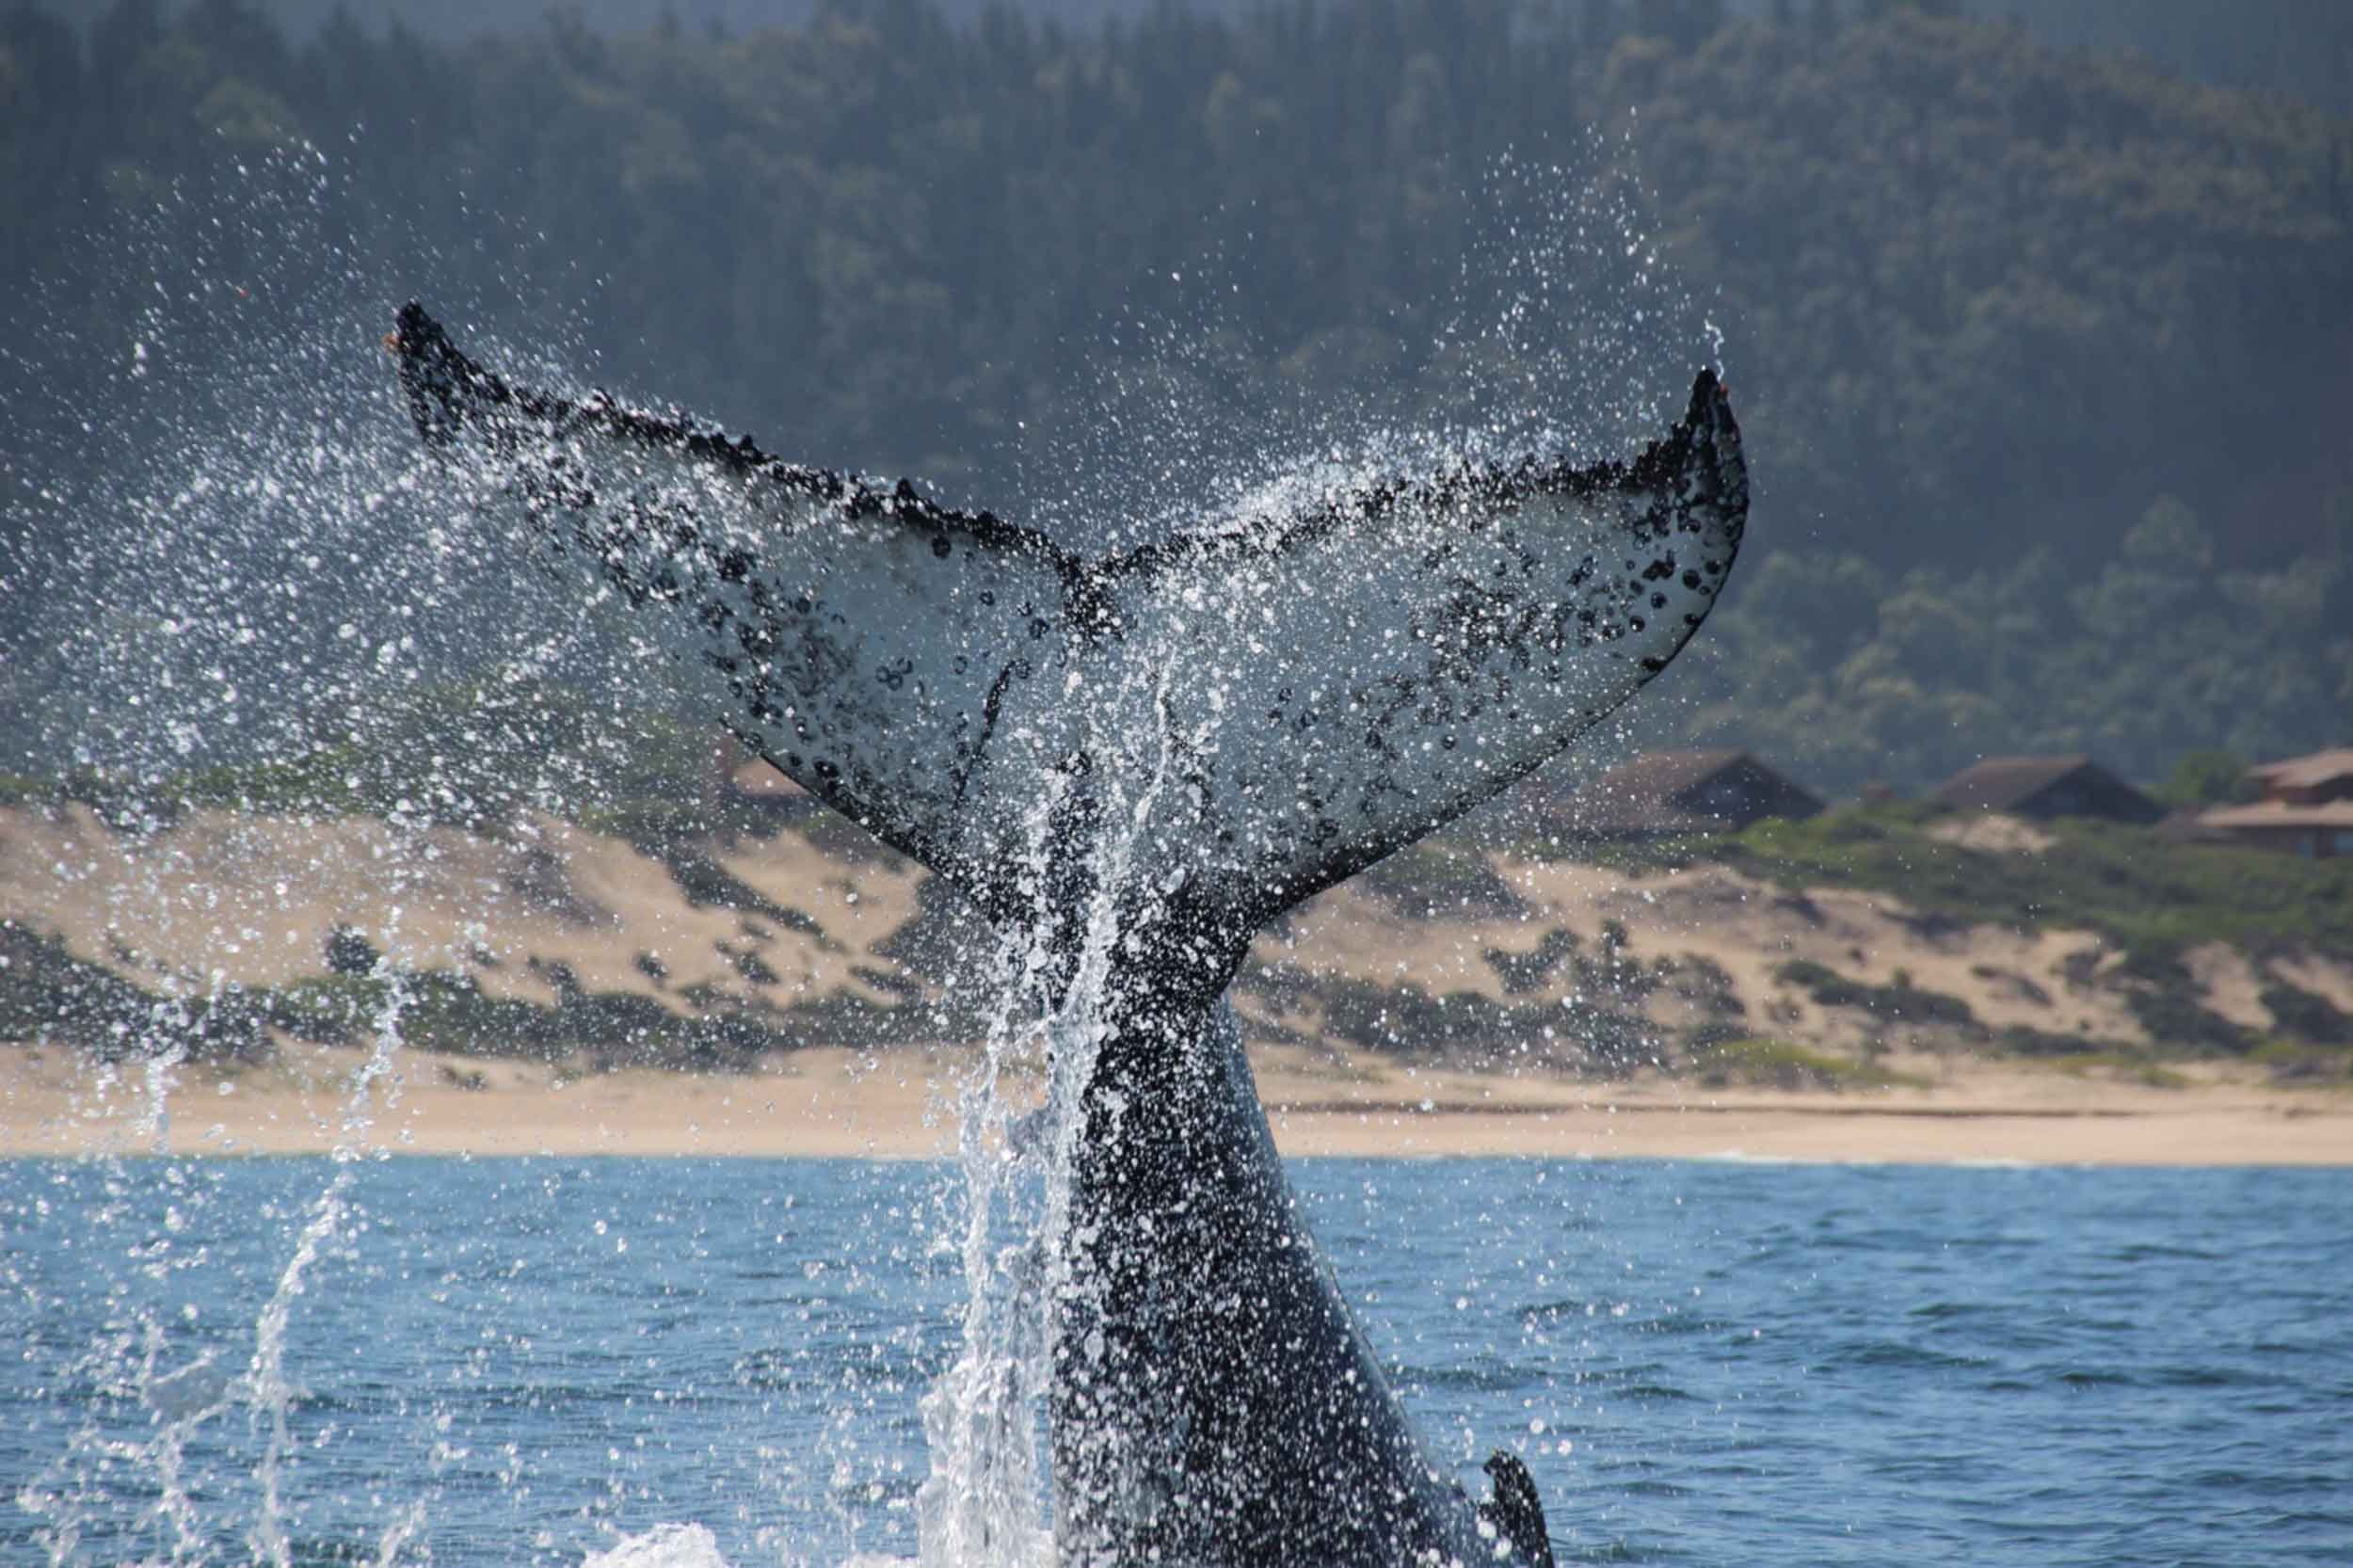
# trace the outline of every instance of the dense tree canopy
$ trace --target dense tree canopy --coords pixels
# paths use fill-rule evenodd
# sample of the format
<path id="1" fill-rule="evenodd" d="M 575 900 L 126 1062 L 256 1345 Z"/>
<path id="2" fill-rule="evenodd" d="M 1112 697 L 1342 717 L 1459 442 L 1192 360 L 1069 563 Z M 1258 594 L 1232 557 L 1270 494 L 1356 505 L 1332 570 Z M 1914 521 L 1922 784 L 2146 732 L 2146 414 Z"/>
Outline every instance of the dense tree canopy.
<path id="1" fill-rule="evenodd" d="M 518 336 L 554 336 L 600 377 L 680 397 L 816 460 L 924 473 L 949 492 L 1015 493 L 1059 452 L 1042 433 L 1116 424 L 1116 440 L 1150 445 L 1104 402 L 1123 376 L 1233 412 L 1355 406 L 1387 419 L 1475 424 L 1518 346 L 1449 336 L 1468 287 L 1509 296 L 1510 234 L 1557 220 L 1526 187 L 1497 195 L 1498 159 L 1574 164 L 1721 328 L 1759 477 L 1754 554 L 1703 666 L 1679 678 L 1689 732 L 1754 741 L 1833 786 L 1876 776 L 1912 783 L 1982 752 L 2078 745 L 2152 779 L 2188 748 L 2287 751 L 2353 731 L 2353 123 L 2279 97 L 2195 87 L 2141 63 L 2050 49 L 1964 7 L 1289 0 L 1207 11 L 1157 4 L 1094 29 L 910 0 L 820 7 L 805 26 L 744 33 L 673 25 L 610 37 L 559 8 L 532 28 L 445 42 L 336 14 L 297 42 L 245 0 L 113 0 L 85 33 L 26 8 L 0 17 L 1 368 L 70 376 L 29 347 L 41 313 L 74 312 L 88 340 L 136 338 L 151 278 L 97 264 L 108 239 L 276 150 L 311 149 L 329 173 L 313 219 L 339 257 L 403 257 Z M 0 576 L 40 550 L 39 461 L 0 463 Z M 1145 280 L 1233 280 L 1213 309 Z M 1690 344 L 1667 336 L 1625 362 L 1651 372 Z M 1542 327 L 1591 325 L 1556 300 Z"/>

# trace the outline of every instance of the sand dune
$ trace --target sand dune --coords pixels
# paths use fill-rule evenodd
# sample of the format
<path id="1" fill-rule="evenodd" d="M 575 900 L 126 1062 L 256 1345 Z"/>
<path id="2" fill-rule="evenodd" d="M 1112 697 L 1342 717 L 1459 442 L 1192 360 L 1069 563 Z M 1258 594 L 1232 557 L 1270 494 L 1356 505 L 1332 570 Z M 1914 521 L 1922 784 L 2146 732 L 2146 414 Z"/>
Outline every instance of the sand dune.
<path id="1" fill-rule="evenodd" d="M 1281 1144 L 1293 1153 L 1482 1153 L 1963 1160 L 2353 1163 L 2353 1080 L 2286 1080 L 2248 1063 L 2152 1062 L 2118 1054 L 2149 1043 L 2097 936 L 2074 930 L 2022 932 L 1923 921 L 1888 896 L 1828 888 L 1796 895 L 1716 865 L 1647 872 L 1494 859 L 1484 895 L 1404 913 L 1392 889 L 1361 879 L 1317 900 L 1261 940 L 1239 997 Z M 389 1076 L 354 1100 L 364 1041 L 325 1047 L 274 1034 L 266 1061 L 242 1065 L 140 1066 L 137 1042 L 106 1067 L 40 1034 L 0 1049 L 0 1153 L 268 1152 L 355 1146 L 423 1152 L 926 1156 L 953 1144 L 952 1090 L 970 1049 L 927 1047 L 937 970 L 901 963 L 904 935 L 922 921 L 918 869 L 787 827 L 656 853 L 552 819 L 527 820 L 501 840 L 355 817 L 311 822 L 197 810 L 163 832 L 122 836 L 77 808 L 0 809 L 0 917 L 155 994 L 196 997 L 316 981 L 331 934 L 354 928 L 402 969 L 461 974 L 483 993 L 554 1013 L 585 993 L 641 999 L 680 1017 L 731 1009 L 767 1031 L 715 1074 L 619 1067 L 630 1056 L 571 1044 L 561 1061 L 523 1059 L 495 1040 L 464 1056 L 396 1050 Z M 2271 1028 L 2265 989 L 2281 979 L 2353 1013 L 2353 967 L 2327 957 L 2207 946 L 2185 956 L 2208 1010 L 2252 1031 Z M 1912 987 L 1965 1003 L 1965 1029 L 1825 1002 L 1782 972 L 1798 959 L 1865 986 Z M 1768 1036 L 1854 1070 L 1757 1073 L 1705 1055 L 1708 1034 Z M 2044 1064 L 1983 1054 L 1981 1043 L 2011 1025 L 2105 1051 Z M 1512 1038 L 1445 1049 L 1414 1031 L 1474 1004 Z M 1604 1062 L 1577 1031 L 1598 1008 L 1634 1031 L 1634 1052 Z M 890 1048 L 823 1035 L 831 1019 L 887 1017 Z"/>

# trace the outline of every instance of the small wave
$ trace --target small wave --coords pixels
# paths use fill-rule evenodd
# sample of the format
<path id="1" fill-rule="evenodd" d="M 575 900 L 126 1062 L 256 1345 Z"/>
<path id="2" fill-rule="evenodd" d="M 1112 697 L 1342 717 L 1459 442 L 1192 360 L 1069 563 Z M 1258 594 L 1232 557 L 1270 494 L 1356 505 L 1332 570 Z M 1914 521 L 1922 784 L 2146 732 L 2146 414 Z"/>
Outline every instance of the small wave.
<path id="1" fill-rule="evenodd" d="M 700 1524 L 663 1523 L 640 1534 L 627 1536 L 607 1549 L 587 1554 L 580 1568 L 732 1568 L 710 1528 Z M 861 1551 L 844 1560 L 840 1568 L 917 1568 L 917 1559 Z"/>
<path id="2" fill-rule="evenodd" d="M 2009 1309 L 1999 1304 L 1966 1302 L 1938 1301 L 1920 1304 L 1908 1309 L 1906 1316 L 1915 1319 L 1937 1321 L 1947 1321 L 1957 1320 L 1996 1317 Z"/>
<path id="3" fill-rule="evenodd" d="M 2117 1247 L 2106 1255 L 2110 1260 L 2121 1263 L 2133 1263 L 2160 1260 L 2180 1260 L 2201 1262 L 2221 1262 L 2224 1256 L 2213 1250 L 2178 1244 L 2147 1241 L 2136 1241 Z"/>
<path id="4" fill-rule="evenodd" d="M 1529 1383 L 1529 1373 L 1522 1368 L 1482 1358 L 1475 1364 L 1456 1367 L 1430 1367 L 1401 1366 L 1393 1369 L 1393 1378 L 1411 1386 L 1431 1389 L 1459 1390 L 1475 1393 L 1506 1393 L 1518 1390 Z"/>
<path id="5" fill-rule="evenodd" d="M 1862 1156 L 1800 1156 L 1757 1154 L 1735 1147 L 1687 1157 L 1691 1163 L 1854 1170 L 1901 1170 L 1920 1162 Z M 1970 1162 L 1953 1161 L 1957 1165 Z"/>
<path id="6" fill-rule="evenodd" d="M 1627 1495 L 1669 1498 L 1683 1498 L 1692 1495 L 1692 1489 L 1676 1482 L 1661 1480 L 1637 1480 L 1624 1484 L 1621 1490 Z"/>
<path id="7" fill-rule="evenodd" d="M 664 1523 L 639 1535 L 626 1537 L 605 1551 L 589 1553 L 580 1568 L 730 1568 L 710 1528 L 698 1524 Z"/>
<path id="8" fill-rule="evenodd" d="M 1671 1336 L 1691 1336 L 1713 1335 L 1738 1330 L 1746 1325 L 1735 1320 L 1672 1310 L 1639 1322 L 1637 1332 Z"/>
<path id="9" fill-rule="evenodd" d="M 1727 1332 L 1742 1326 L 1729 1320 L 1687 1312 L 1676 1306 L 1646 1310 L 1644 1315 L 1637 1315 L 1633 1302 L 1569 1298 L 1514 1309 L 1525 1328 L 1535 1330 L 1568 1321 L 1618 1321 L 1633 1333 L 1673 1336 L 1698 1336 Z"/>
<path id="10" fill-rule="evenodd" d="M 1975 1369 L 1990 1365 L 1987 1357 L 1959 1355 L 1895 1341 L 1873 1341 L 1845 1349 L 1825 1359 L 1827 1365 L 1872 1368 L 1948 1369 L 1953 1370 Z"/>
<path id="11" fill-rule="evenodd" d="M 872 1476 L 845 1482 L 833 1488 L 832 1495 L 837 1504 L 846 1508 L 904 1507 L 916 1502 L 922 1478 L 912 1473 Z"/>
<path id="12" fill-rule="evenodd" d="M 2156 1386 L 2188 1388 L 2264 1387 L 2296 1386 L 2298 1380 L 2277 1373 L 2251 1371 L 2229 1366 L 2160 1366 L 2146 1373 L 2148 1382 Z"/>

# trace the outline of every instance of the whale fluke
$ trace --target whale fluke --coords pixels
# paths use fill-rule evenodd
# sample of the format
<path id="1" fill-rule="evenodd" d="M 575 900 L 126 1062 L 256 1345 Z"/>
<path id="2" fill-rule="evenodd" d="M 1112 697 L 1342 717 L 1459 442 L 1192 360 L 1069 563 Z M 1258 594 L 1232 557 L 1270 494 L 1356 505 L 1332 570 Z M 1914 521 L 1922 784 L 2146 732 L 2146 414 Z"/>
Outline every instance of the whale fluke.
<path id="1" fill-rule="evenodd" d="M 689 419 L 632 410 L 600 394 L 574 402 L 518 388 L 464 355 L 416 303 L 401 311 L 394 338 L 411 418 L 429 445 L 476 457 L 528 505 L 552 545 L 579 552 L 616 592 L 676 606 L 667 635 L 702 676 L 729 725 L 786 774 L 1001 915 L 1031 903 L 1007 872 L 1021 862 L 1022 812 L 1089 742 L 1069 722 L 1074 680 L 1099 704 L 1148 660 L 1184 672 L 1129 735 L 1139 756 L 1173 744 L 1181 776 L 1144 829 L 1146 857 L 1210 884 L 1248 929 L 1471 808 L 1543 762 L 1666 665 L 1710 607 L 1739 544 L 1748 496 L 1738 434 L 1716 375 L 1698 374 L 1684 420 L 1630 463 L 1466 466 L 1420 478 L 1307 484 L 1200 528 L 1122 552 L 1083 559 L 1033 530 L 940 504 L 915 490 L 782 461 Z"/>
<path id="2" fill-rule="evenodd" d="M 1416 477 L 1307 476 L 1144 547 L 1083 557 L 1034 530 L 940 504 L 914 488 L 788 463 L 687 418 L 523 389 L 470 358 L 413 302 L 390 335 L 411 420 L 479 508 L 509 516 L 536 547 L 577 560 L 584 591 L 631 601 L 724 724 L 799 783 L 956 886 L 1000 926 L 1038 933 L 1070 983 L 1083 912 L 1108 895 L 1120 925 L 1107 950 L 1059 1259 L 1051 1405 L 1059 1553 L 1069 1564 L 1312 1568 L 1551 1560 L 1533 1479 L 1508 1454 L 1489 1463 L 1494 1498 L 1476 1506 L 1424 1456 L 1296 1212 L 1224 989 L 1266 920 L 1480 804 L 1561 750 L 1667 665 L 1714 604 L 1746 527 L 1747 477 L 1728 397 L 1713 371 L 1698 373 L 1684 417 L 1632 461 L 1466 463 Z"/>

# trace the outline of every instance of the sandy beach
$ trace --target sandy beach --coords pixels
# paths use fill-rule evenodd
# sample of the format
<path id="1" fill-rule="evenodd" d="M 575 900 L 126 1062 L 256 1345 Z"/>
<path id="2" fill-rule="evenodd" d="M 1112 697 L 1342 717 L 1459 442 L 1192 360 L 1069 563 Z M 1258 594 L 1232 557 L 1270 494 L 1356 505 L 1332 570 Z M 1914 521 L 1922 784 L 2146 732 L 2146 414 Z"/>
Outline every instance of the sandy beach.
<path id="1" fill-rule="evenodd" d="M 1284 1152 L 1296 1156 L 1529 1156 L 1955 1163 L 1990 1162 L 2118 1165 L 2353 1165 L 2353 1094 L 2275 1087 L 2254 1074 L 2206 1066 L 2166 1088 L 2103 1075 L 1956 1058 L 1912 1064 L 1918 1085 L 1832 1093 L 1704 1086 L 1656 1079 L 1609 1083 L 1414 1069 L 1388 1060 L 1269 1052 L 1259 1058 L 1260 1088 Z M 92 1069 L 54 1052 L 0 1053 L 0 1156 L 168 1153 L 219 1156 L 380 1150 L 418 1155 L 932 1158 L 953 1152 L 957 1128 L 952 1089 L 970 1061 L 961 1053 L 803 1051 L 741 1074 L 694 1075 L 639 1069 L 581 1075 L 545 1065 L 405 1054 L 359 1098 L 360 1051 L 319 1049 L 239 1072 L 184 1066 L 170 1073 L 157 1114 L 157 1084 L 143 1068 Z"/>

